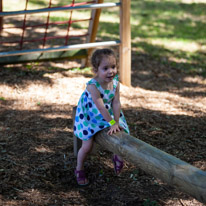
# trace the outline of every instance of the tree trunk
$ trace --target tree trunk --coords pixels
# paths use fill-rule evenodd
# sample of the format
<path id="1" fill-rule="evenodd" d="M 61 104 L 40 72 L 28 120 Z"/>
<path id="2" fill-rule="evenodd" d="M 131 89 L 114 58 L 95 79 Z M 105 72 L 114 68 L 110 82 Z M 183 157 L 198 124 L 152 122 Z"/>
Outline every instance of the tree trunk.
<path id="1" fill-rule="evenodd" d="M 95 135 L 95 141 L 101 146 L 110 151 L 123 157 L 128 161 L 133 163 L 146 172 L 152 175 L 188 194 L 192 196 L 202 203 L 206 203 L 206 172 L 203 171 L 187 163 L 152 146 L 146 143 L 123 132 L 120 132 L 113 135 L 107 135 L 107 129 L 100 132 Z"/>

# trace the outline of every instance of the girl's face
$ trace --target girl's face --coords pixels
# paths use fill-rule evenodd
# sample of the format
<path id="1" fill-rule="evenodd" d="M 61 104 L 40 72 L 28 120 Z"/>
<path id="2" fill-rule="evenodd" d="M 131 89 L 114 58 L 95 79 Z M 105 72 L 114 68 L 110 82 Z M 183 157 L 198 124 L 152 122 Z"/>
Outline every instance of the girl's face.
<path id="1" fill-rule="evenodd" d="M 97 76 L 97 78 L 103 82 L 101 83 L 110 83 L 113 79 L 117 73 L 116 61 L 115 57 L 111 56 L 106 56 L 108 57 L 104 57 L 101 62 L 98 68 L 95 72 Z"/>

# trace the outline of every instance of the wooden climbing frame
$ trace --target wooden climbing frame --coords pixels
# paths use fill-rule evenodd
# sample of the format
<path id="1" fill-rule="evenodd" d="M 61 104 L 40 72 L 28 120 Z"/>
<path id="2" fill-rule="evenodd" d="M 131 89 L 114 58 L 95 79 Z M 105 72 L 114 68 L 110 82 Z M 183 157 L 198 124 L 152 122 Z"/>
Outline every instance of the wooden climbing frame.
<path id="1" fill-rule="evenodd" d="M 120 81 L 124 84 L 130 86 L 131 84 L 131 39 L 130 16 L 130 6 L 131 0 L 120 0 L 120 2 L 114 3 L 103 3 L 103 0 L 98 0 L 92 1 L 88 3 L 75 4 L 75 1 L 73 0 L 71 4 L 66 6 L 58 7 L 52 7 L 52 0 L 49 0 L 49 4 L 48 8 L 39 9 L 31 10 L 27 10 L 27 5 L 29 0 L 26 0 L 26 5 L 25 10 L 19 11 L 3 12 L 3 0 L 0 0 L 0 32 L 4 29 L 3 22 L 3 18 L 6 17 L 24 15 L 22 30 L 22 34 L 19 42 L 20 46 L 20 50 L 10 51 L 12 50 L 0 52 L 0 64 L 7 64 L 34 61 L 40 61 L 56 59 L 71 58 L 88 58 L 91 53 L 93 48 L 102 47 L 119 46 L 119 54 L 120 76 Z M 71 12 L 75 10 L 84 10 L 86 9 L 91 10 L 91 16 L 88 31 L 86 35 L 87 37 L 85 43 L 70 45 L 68 44 L 69 32 L 70 27 L 72 22 L 71 15 L 68 21 L 68 31 L 66 37 L 47 37 L 47 29 L 50 24 L 55 24 L 55 22 L 50 22 L 49 18 L 50 12 L 65 11 Z M 96 42 L 96 37 L 98 29 L 100 14 L 102 9 L 111 8 L 114 7 L 120 7 L 120 34 L 119 32 L 120 39 L 117 41 L 110 41 Z M 24 31 L 27 26 L 26 23 L 26 19 L 27 15 L 33 14 L 37 14 L 39 13 L 48 13 L 48 17 L 46 23 L 44 26 L 45 30 L 45 34 L 43 38 L 39 39 L 39 41 L 43 41 L 43 48 L 31 49 L 23 49 L 23 43 L 26 41 L 37 41 L 37 39 L 33 40 L 25 40 L 24 35 Z M 65 38 L 65 45 L 62 46 L 45 48 L 45 41 L 52 38 Z M 2 44 L 5 42 L 1 42 L 1 46 Z"/>

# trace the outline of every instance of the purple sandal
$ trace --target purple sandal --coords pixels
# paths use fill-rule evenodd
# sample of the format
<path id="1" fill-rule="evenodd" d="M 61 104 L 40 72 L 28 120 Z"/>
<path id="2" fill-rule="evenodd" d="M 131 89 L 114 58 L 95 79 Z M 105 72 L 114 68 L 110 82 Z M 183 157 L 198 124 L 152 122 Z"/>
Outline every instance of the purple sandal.
<path id="1" fill-rule="evenodd" d="M 86 178 L 85 171 L 83 170 L 75 170 L 75 174 L 78 185 L 83 186 L 90 184 L 89 183 L 88 179 Z"/>
<path id="2" fill-rule="evenodd" d="M 120 173 L 123 167 L 123 161 L 119 160 L 117 155 L 114 155 L 112 159 L 113 161 L 115 174 L 118 176 Z M 117 164 L 118 161 L 119 164 Z"/>

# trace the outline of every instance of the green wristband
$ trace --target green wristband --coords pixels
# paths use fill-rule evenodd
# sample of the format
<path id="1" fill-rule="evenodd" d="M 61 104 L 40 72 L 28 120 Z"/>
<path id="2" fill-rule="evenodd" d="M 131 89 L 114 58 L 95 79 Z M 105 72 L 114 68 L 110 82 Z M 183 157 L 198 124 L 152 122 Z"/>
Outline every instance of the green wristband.
<path id="1" fill-rule="evenodd" d="M 112 126 L 117 122 L 113 119 L 109 122 L 108 122 L 110 126 Z"/>

